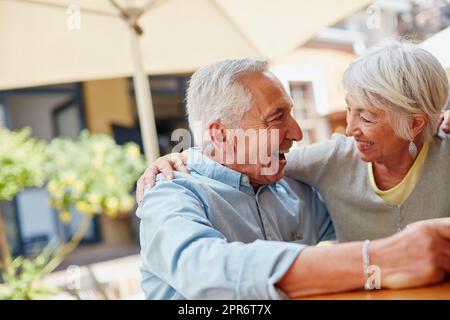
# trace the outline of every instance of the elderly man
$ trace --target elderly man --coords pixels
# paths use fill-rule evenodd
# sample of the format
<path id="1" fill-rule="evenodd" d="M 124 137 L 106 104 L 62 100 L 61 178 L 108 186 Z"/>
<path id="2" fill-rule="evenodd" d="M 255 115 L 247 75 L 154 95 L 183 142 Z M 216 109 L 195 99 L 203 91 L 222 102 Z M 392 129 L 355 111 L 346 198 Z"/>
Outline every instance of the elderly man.
<path id="1" fill-rule="evenodd" d="M 334 231 L 328 213 L 319 196 L 311 187 L 294 180 L 284 177 L 285 154 L 295 141 L 302 140 L 301 130 L 291 115 L 292 102 L 278 80 L 268 72 L 264 62 L 244 59 L 223 61 L 198 70 L 192 77 L 187 94 L 187 106 L 191 128 L 200 121 L 200 130 L 194 130 L 194 139 L 199 142 L 206 131 L 207 140 L 202 149 L 190 149 L 188 166 L 192 175 L 175 172 L 175 179 L 168 181 L 159 176 L 155 187 L 146 191 L 137 213 L 141 220 L 142 286 L 148 299 L 275 299 L 349 290 L 380 285 L 386 288 L 410 287 L 440 281 L 450 269 L 450 255 L 446 250 L 450 245 L 450 224 L 446 222 L 414 225 L 391 237 L 370 242 L 353 242 L 331 246 L 313 246 L 320 241 L 334 238 Z"/>

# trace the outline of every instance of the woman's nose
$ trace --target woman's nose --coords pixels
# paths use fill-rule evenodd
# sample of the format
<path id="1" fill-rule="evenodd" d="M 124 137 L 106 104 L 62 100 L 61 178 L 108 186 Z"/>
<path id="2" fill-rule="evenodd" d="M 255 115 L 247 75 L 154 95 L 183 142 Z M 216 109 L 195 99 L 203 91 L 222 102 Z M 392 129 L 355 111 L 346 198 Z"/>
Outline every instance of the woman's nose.
<path id="1" fill-rule="evenodd" d="M 359 121 L 354 121 L 356 120 L 352 118 L 354 117 L 347 117 L 347 121 L 346 134 L 348 136 L 352 136 L 356 135 L 359 129 L 358 122 Z"/>

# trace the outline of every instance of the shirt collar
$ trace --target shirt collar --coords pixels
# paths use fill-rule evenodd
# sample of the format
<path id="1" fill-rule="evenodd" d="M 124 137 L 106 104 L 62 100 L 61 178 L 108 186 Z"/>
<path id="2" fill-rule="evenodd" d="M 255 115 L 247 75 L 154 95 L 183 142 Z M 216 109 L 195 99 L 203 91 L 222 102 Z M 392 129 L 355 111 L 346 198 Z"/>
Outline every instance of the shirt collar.
<path id="1" fill-rule="evenodd" d="M 217 162 L 202 154 L 198 148 L 190 148 L 188 151 L 188 155 L 187 166 L 191 169 L 202 175 L 207 177 L 221 182 L 231 186 L 239 190 L 241 185 L 247 187 L 251 187 L 249 179 L 247 175 L 240 173 L 225 166 Z"/>

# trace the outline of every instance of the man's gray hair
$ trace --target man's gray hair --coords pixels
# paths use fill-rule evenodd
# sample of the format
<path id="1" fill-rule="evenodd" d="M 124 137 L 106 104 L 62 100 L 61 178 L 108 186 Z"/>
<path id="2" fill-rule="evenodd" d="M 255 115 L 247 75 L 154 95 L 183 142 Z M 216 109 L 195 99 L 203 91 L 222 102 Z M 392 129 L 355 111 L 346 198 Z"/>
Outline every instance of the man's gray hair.
<path id="1" fill-rule="evenodd" d="M 212 122 L 218 120 L 225 126 L 229 128 L 238 128 L 243 115 L 250 109 L 253 104 L 253 97 L 251 93 L 244 85 L 240 83 L 239 78 L 245 75 L 253 73 L 264 73 L 267 69 L 267 62 L 258 60 L 248 59 L 237 59 L 233 60 L 225 60 L 200 68 L 192 75 L 187 92 L 186 105 L 190 127 L 193 133 L 195 143 L 200 145 L 203 140 L 205 131 Z"/>
<path id="2" fill-rule="evenodd" d="M 433 55 L 413 43 L 392 41 L 392 40 L 371 49 L 352 63 L 344 74 L 344 87 L 355 101 L 362 106 L 373 106 L 386 111 L 387 118 L 396 135 L 407 140 L 412 140 L 412 133 L 410 129 L 413 114 L 420 113 L 427 115 L 428 122 L 421 136 L 424 141 L 430 141 L 435 132 L 439 119 L 440 113 L 447 103 L 449 91 L 449 85 L 445 70 Z"/>

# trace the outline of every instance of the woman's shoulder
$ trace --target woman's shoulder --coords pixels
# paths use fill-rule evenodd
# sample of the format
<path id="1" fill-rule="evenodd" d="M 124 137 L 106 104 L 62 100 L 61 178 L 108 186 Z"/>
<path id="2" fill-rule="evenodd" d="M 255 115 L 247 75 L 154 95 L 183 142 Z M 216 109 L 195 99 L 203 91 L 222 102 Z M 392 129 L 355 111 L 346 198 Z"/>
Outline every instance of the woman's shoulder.
<path id="1" fill-rule="evenodd" d="M 352 138 L 347 136 L 340 133 L 333 133 L 330 138 L 338 143 L 344 143 L 349 144 L 347 143 L 352 143 L 353 139 Z"/>
<path id="2" fill-rule="evenodd" d="M 339 133 L 333 133 L 331 137 L 331 139 L 335 144 L 335 151 L 337 155 L 343 155 L 343 154 L 347 155 L 350 153 L 355 153 L 356 151 L 354 140 L 353 138 L 344 135 Z"/>
<path id="3" fill-rule="evenodd" d="M 450 135 L 442 133 L 434 136 L 429 145 L 429 149 L 426 161 L 428 164 L 428 170 L 432 171 L 434 176 L 442 177 L 443 179 L 434 180 L 433 183 L 445 184 L 439 189 L 448 190 L 450 178 L 449 172 L 450 168 L 448 165 L 450 157 Z"/>
<path id="4" fill-rule="evenodd" d="M 449 157 L 450 155 L 450 134 L 447 134 L 442 131 L 441 131 L 436 135 L 434 136 L 430 143 L 430 145 L 431 149 L 432 149 L 439 154 Z"/>
<path id="5" fill-rule="evenodd" d="M 291 150 L 286 156 L 289 164 L 299 163 L 303 165 L 314 163 L 314 164 L 321 163 L 328 166 L 335 164 L 343 165 L 341 159 L 347 162 L 356 156 L 353 139 L 340 134 L 335 133 L 328 139 L 308 145 L 302 145 Z"/>
<path id="6" fill-rule="evenodd" d="M 337 133 L 333 133 L 330 138 L 324 141 L 313 144 L 308 146 L 309 150 L 306 154 L 310 156 L 314 155 L 327 161 L 328 165 L 334 164 L 339 166 L 343 166 L 343 162 L 348 163 L 353 162 L 352 159 L 358 159 L 357 150 L 355 146 L 353 138 Z"/>

